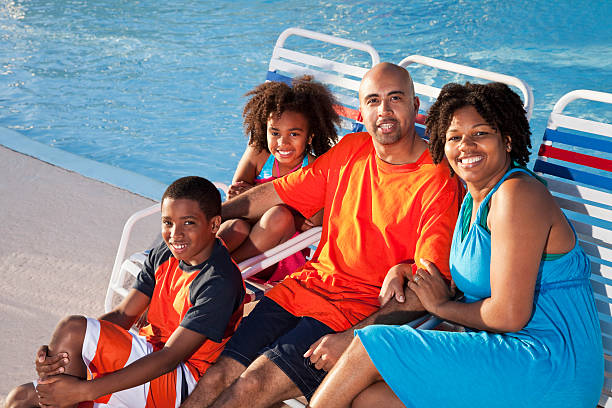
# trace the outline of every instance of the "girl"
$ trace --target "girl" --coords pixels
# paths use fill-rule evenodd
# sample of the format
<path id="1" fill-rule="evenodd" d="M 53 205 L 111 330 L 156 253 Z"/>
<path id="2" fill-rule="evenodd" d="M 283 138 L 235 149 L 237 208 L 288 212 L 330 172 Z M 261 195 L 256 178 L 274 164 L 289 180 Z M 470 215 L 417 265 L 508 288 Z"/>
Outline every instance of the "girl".
<path id="1" fill-rule="evenodd" d="M 337 140 L 336 126 L 341 122 L 333 107 L 335 101 L 330 91 L 320 83 L 314 82 L 309 75 L 294 79 L 292 87 L 282 82 L 268 82 L 260 85 L 245 95 L 252 97 L 245 106 L 243 114 L 246 133 L 249 137 L 248 145 L 238 165 L 228 192 L 229 200 L 254 186 L 283 176 L 308 165 L 318 156 L 326 152 Z M 321 224 L 322 212 L 307 220 L 298 213 L 283 205 L 270 208 L 253 226 L 243 219 L 234 219 L 223 222 L 218 235 L 226 244 L 233 258 L 237 263 L 263 252 L 289 239 L 299 232 Z M 280 280 L 305 262 L 304 254 L 298 253 L 278 263 L 278 267 L 257 277 L 271 281 Z"/>

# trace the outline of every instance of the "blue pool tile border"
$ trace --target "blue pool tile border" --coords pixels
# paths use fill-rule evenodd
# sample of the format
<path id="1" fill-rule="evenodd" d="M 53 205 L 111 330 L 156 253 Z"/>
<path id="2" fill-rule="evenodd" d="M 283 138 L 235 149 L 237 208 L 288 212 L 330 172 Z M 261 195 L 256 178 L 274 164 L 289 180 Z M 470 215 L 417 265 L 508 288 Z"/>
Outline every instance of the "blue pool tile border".
<path id="1" fill-rule="evenodd" d="M 163 183 L 142 175 L 126 170 L 79 156 L 44 144 L 33 140 L 13 130 L 0 127 L 0 144 L 10 149 L 48 163 L 85 176 L 154 200 L 159 201 L 167 186 Z"/>

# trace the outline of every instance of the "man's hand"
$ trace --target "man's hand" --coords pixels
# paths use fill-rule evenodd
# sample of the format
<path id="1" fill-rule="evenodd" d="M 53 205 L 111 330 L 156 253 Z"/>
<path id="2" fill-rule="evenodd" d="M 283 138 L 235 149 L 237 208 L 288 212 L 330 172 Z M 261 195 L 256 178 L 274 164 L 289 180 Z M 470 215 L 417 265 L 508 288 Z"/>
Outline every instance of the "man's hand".
<path id="1" fill-rule="evenodd" d="M 65 371 L 65 367 L 69 361 L 68 354 L 64 352 L 51 356 L 48 355 L 48 345 L 43 345 L 37 350 L 35 364 L 38 378 L 43 379 L 50 376 L 61 374 Z"/>
<path id="2" fill-rule="evenodd" d="M 404 293 L 406 281 L 411 279 L 412 273 L 412 266 L 413 262 L 405 263 L 398 264 L 390 268 L 382 284 L 379 296 L 379 301 L 382 308 L 388 301 L 394 297 L 399 303 L 403 303 L 405 299 Z"/>
<path id="3" fill-rule="evenodd" d="M 42 406 L 51 406 L 58 407 L 71 406 L 83 401 L 92 400 L 86 394 L 86 388 L 88 381 L 72 376 L 63 374 L 47 378 L 39 381 L 36 390 L 39 397 L 39 401 Z"/>
<path id="4" fill-rule="evenodd" d="M 310 346 L 304 355 L 305 358 L 310 358 L 311 363 L 315 365 L 315 368 L 329 371 L 335 364 L 341 355 L 348 346 L 352 340 L 353 336 L 352 330 L 329 334 L 322 337 Z"/>

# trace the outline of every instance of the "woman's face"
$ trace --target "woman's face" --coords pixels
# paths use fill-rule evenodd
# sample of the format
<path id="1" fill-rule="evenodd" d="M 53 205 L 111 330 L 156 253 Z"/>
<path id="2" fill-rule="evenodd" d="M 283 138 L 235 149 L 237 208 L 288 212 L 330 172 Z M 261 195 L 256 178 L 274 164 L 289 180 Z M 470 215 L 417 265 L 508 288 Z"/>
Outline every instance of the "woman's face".
<path id="1" fill-rule="evenodd" d="M 473 106 L 469 105 L 458 109 L 453 114 L 452 119 L 446 133 L 445 154 L 451 166 L 457 175 L 463 179 L 469 186 L 477 189 L 491 187 L 503 176 L 511 161 L 510 154 L 510 137 L 501 135 L 498 129 L 484 120 Z"/>

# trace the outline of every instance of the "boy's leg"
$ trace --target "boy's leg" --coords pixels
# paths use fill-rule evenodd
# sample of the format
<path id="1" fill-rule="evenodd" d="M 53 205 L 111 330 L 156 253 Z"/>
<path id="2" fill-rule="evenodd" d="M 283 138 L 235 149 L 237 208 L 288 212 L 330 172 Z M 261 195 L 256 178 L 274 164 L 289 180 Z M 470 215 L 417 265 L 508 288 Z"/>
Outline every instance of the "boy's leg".
<path id="1" fill-rule="evenodd" d="M 314 342 L 326 334 L 333 333 L 332 329 L 317 320 L 304 316 L 294 328 L 279 338 L 276 342 L 265 348 L 263 352 L 229 388 L 222 393 L 212 406 L 216 408 L 237 406 L 266 407 L 289 398 L 293 398 L 302 395 L 309 399 L 325 376 L 326 372 L 322 370 L 317 370 L 303 355 Z"/>
<path id="2" fill-rule="evenodd" d="M 86 378 L 86 368 L 81 357 L 81 352 L 86 329 L 87 325 L 86 320 L 83 316 L 70 316 L 61 320 L 56 327 L 53 333 L 49 344 L 48 355 L 54 355 L 61 352 L 67 352 L 69 357 L 69 362 L 64 368 L 64 373 L 82 378 Z M 12 390 L 7 397 L 5 404 L 6 408 L 38 407 L 38 397 L 33 383 L 21 385 Z"/>
<path id="3" fill-rule="evenodd" d="M 38 407 L 38 397 L 36 393 L 35 388 L 33 383 L 28 383 L 16 387 L 10 391 L 6 398 L 4 408 L 27 408 Z"/>
<path id="4" fill-rule="evenodd" d="M 182 406 L 182 408 L 194 407 L 202 408 L 209 407 L 225 389 L 231 385 L 259 355 L 262 349 L 293 328 L 301 319 L 292 315 L 265 296 L 255 307 L 248 316 L 243 319 L 238 328 L 227 344 L 220 358 L 204 374 L 200 379 L 195 389 Z"/>

